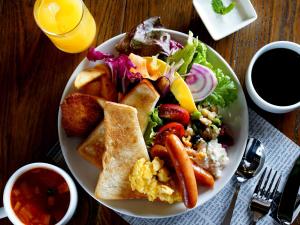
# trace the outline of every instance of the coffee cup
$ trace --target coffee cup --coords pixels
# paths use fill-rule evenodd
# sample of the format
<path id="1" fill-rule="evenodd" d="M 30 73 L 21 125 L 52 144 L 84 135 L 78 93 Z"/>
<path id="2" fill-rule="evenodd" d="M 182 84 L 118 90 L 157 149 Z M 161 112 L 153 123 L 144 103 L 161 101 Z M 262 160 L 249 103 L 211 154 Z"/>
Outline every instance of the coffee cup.
<path id="1" fill-rule="evenodd" d="M 287 49 L 299 54 L 300 57 L 300 45 L 292 42 L 286 41 L 277 41 L 268 44 L 259 49 L 252 58 L 247 71 L 245 80 L 246 88 L 248 92 L 250 97 L 256 105 L 265 110 L 269 112 L 276 113 L 286 113 L 300 108 L 300 91 L 297 91 L 296 89 L 299 89 L 299 87 L 295 89 L 296 95 L 298 92 L 298 96 L 293 96 L 294 97 L 298 98 L 298 101 L 284 105 L 280 105 L 272 103 L 269 97 L 269 100 L 267 100 L 259 94 L 254 84 L 253 79 L 253 68 L 258 59 L 265 53 L 269 52 L 270 50 L 279 49 Z M 299 76 L 299 70 L 295 68 L 293 76 Z M 286 77 L 290 74 L 282 74 L 282 79 L 289 79 Z M 268 76 L 272 78 L 272 74 L 260 74 L 260 76 Z M 278 92 L 283 91 L 279 89 Z M 274 101 L 276 97 L 274 94 Z M 270 86 L 272 83 L 270 80 Z M 284 96 L 287 98 L 290 96 Z M 276 62 L 274 62 L 275 67 Z M 283 59 L 284 61 L 284 56 Z M 297 58 L 297 54 L 296 55 Z"/>

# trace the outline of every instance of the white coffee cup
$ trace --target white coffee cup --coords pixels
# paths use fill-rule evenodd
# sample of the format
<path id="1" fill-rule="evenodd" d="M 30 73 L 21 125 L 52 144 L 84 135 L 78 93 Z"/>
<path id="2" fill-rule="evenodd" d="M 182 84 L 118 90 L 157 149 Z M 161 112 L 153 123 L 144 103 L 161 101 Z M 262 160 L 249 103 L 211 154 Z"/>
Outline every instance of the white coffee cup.
<path id="1" fill-rule="evenodd" d="M 284 113 L 292 111 L 296 109 L 300 108 L 300 100 L 299 102 L 292 105 L 284 106 L 280 106 L 269 103 L 259 96 L 255 89 L 253 85 L 252 78 L 252 69 L 254 64 L 258 58 L 260 56 L 264 53 L 272 49 L 281 48 L 289 49 L 294 51 L 300 54 L 300 45 L 292 42 L 286 41 L 277 41 L 268 44 L 264 46 L 256 52 L 252 59 L 250 63 L 246 74 L 246 78 L 245 82 L 247 91 L 249 95 L 256 105 L 257 105 L 261 108 L 269 112 L 276 113 Z"/>
<path id="2" fill-rule="evenodd" d="M 51 170 L 59 174 L 63 177 L 67 184 L 69 188 L 70 194 L 70 201 L 69 206 L 66 213 L 62 219 L 56 225 L 61 225 L 66 224 L 70 220 L 74 213 L 76 209 L 78 200 L 78 196 L 76 187 L 74 182 L 72 179 L 65 171 L 58 167 L 50 164 L 44 163 L 31 163 L 20 168 L 16 171 L 14 173 L 9 179 L 5 186 L 3 197 L 3 208 L 0 208 L 0 219 L 3 218 L 8 217 L 11 222 L 16 225 L 24 225 L 17 216 L 14 211 L 11 205 L 11 192 L 14 185 L 16 181 L 21 175 L 30 170 L 37 168 L 43 168 Z"/>

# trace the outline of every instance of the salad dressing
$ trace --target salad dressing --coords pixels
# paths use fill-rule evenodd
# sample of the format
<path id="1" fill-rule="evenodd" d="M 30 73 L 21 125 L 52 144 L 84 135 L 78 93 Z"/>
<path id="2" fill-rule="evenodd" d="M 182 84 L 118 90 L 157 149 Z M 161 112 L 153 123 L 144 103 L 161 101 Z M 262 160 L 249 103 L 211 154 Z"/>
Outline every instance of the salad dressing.
<path id="1" fill-rule="evenodd" d="M 296 52 L 292 50 L 281 48 L 277 48 L 268 51 L 264 53 L 258 58 L 254 64 L 252 71 L 252 81 L 255 89 L 259 96 L 269 103 L 276 105 L 282 106 L 286 106 L 294 104 L 300 101 L 299 81 L 298 83 L 300 73 L 299 71 L 300 59 L 300 55 Z"/>

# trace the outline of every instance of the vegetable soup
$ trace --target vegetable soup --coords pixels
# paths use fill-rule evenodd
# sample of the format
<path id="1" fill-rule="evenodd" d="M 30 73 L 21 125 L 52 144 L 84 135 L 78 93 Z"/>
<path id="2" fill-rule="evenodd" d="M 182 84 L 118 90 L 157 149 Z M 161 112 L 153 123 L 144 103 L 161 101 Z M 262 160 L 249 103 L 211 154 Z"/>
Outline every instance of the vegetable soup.
<path id="1" fill-rule="evenodd" d="M 48 225 L 49 224 L 55 224 L 61 220 L 66 213 L 70 202 L 70 194 L 68 185 L 61 175 L 52 170 L 41 168 L 36 168 L 31 170 L 30 170 L 20 176 L 15 183 L 12 189 L 11 196 L 11 204 L 14 211 L 18 217 L 23 223 L 31 225 L 38 224 Z"/>

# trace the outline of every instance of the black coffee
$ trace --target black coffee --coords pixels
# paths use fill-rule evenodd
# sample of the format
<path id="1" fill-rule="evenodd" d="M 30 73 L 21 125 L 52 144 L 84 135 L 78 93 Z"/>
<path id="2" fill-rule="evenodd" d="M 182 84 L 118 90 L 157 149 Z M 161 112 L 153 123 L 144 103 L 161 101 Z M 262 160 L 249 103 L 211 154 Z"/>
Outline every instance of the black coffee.
<path id="1" fill-rule="evenodd" d="M 296 52 L 288 49 L 280 48 L 276 48 L 268 51 L 264 53 L 258 58 L 254 64 L 252 71 L 252 81 L 255 89 L 258 94 L 262 98 L 266 101 L 272 104 L 281 106 L 285 106 L 294 104 L 300 101 L 300 55 Z"/>

